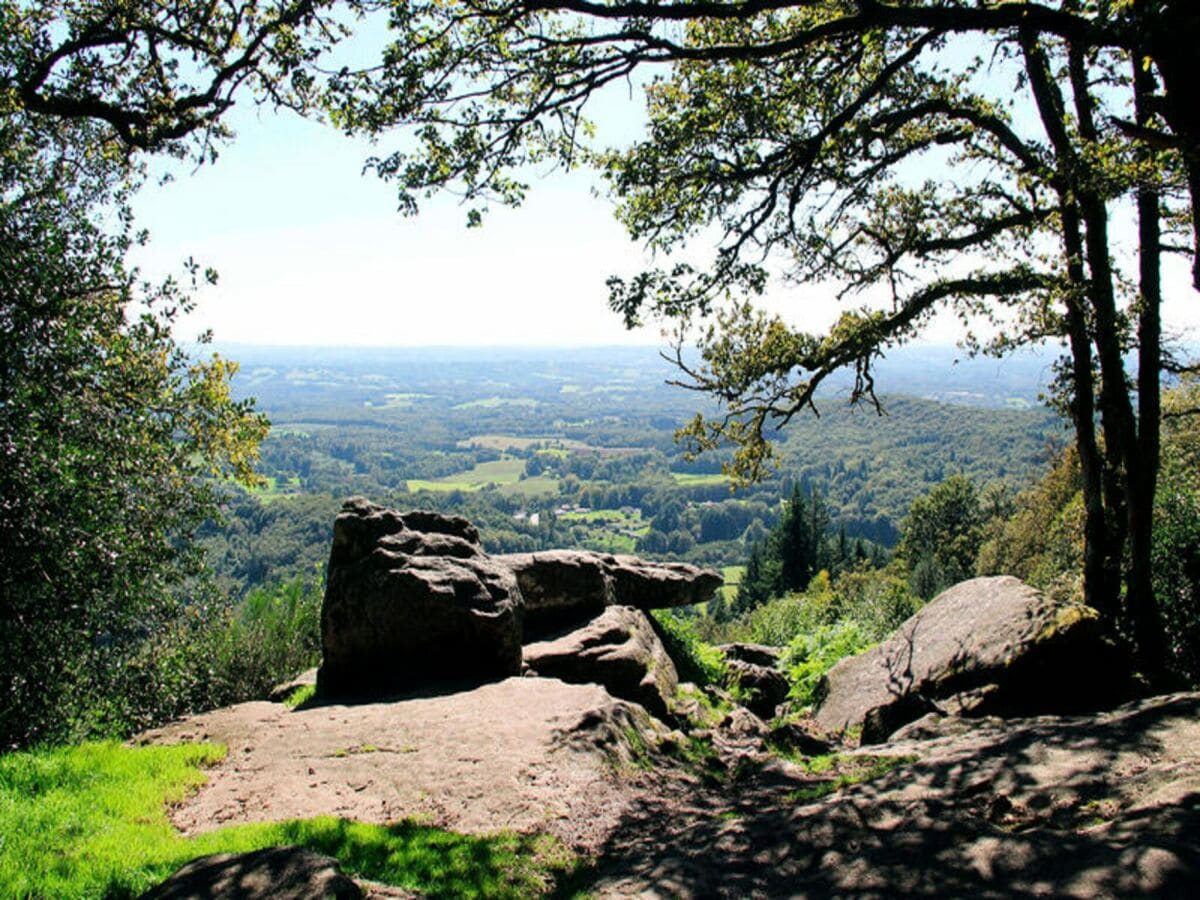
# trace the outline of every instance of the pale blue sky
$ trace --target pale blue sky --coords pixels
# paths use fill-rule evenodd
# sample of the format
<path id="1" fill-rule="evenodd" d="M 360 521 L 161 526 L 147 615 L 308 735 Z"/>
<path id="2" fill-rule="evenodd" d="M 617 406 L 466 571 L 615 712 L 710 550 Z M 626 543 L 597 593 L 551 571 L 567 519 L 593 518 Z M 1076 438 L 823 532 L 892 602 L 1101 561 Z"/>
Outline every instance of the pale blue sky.
<path id="1" fill-rule="evenodd" d="M 135 259 L 152 278 L 178 272 L 188 256 L 221 272 L 219 284 L 198 293 L 198 309 L 178 330 L 183 341 L 210 327 L 219 342 L 396 346 L 429 345 L 596 345 L 663 342 L 656 325 L 629 333 L 607 306 L 606 277 L 637 272 L 650 261 L 613 219 L 611 201 L 594 195 L 595 179 L 588 173 L 554 174 L 535 180 L 524 207 L 492 210 L 481 230 L 465 228 L 465 209 L 449 195 L 426 201 L 418 218 L 402 218 L 397 212 L 393 188 L 361 170 L 372 149 L 366 142 L 353 142 L 319 124 L 250 107 L 236 110 L 231 121 L 239 135 L 212 166 L 174 165 L 175 181 L 164 186 L 149 185 L 135 202 L 139 223 L 150 230 L 153 241 Z M 768 305 L 808 330 L 826 326 L 839 312 L 828 291 L 779 285 L 769 292 Z M 1194 343 L 1200 335 L 1200 305 L 1177 264 L 1168 272 L 1167 326 Z M 612 136 L 627 137 L 638 130 L 640 100 L 620 88 L 604 99 L 596 113 Z M 929 342 L 952 343 L 961 336 L 961 325 L 944 316 L 925 332 Z"/>

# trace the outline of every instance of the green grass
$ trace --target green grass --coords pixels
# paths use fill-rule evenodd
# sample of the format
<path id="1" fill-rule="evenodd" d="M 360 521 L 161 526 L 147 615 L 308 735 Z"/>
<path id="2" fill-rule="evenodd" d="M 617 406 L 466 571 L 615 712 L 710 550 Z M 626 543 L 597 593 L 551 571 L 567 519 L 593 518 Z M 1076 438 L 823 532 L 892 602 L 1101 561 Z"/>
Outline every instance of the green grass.
<path id="1" fill-rule="evenodd" d="M 683 486 L 692 486 L 722 484 L 727 483 L 728 479 L 723 473 L 688 473 L 672 472 L 671 475 L 676 483 Z"/>
<path id="2" fill-rule="evenodd" d="M 295 709 L 307 703 L 315 697 L 316 691 L 316 684 L 308 684 L 299 686 L 284 699 L 284 705 L 290 709 Z"/>
<path id="3" fill-rule="evenodd" d="M 850 786 L 875 779 L 897 768 L 918 760 L 915 756 L 853 755 L 836 753 L 797 760 L 810 775 L 823 776 L 789 795 L 789 800 L 798 804 L 808 803 L 828 796 Z"/>
<path id="4" fill-rule="evenodd" d="M 546 477 L 521 478 L 525 465 L 525 460 L 514 458 L 503 458 L 478 464 L 471 469 L 435 480 L 413 479 L 407 482 L 408 490 L 413 492 L 421 490 L 436 491 L 455 491 L 472 492 L 480 490 L 489 485 L 497 486 L 503 494 L 531 495 L 545 493 L 556 493 L 558 489 L 558 479 Z"/>
<path id="5" fill-rule="evenodd" d="M 246 852 L 271 846 L 298 845 L 338 858 L 347 873 L 404 887 L 431 897 L 527 897 L 546 893 L 576 866 L 571 854 L 550 837 L 502 833 L 486 836 L 466 836 L 409 822 L 380 827 L 330 817 L 233 826 L 187 838 L 175 831 L 166 815 L 167 805 L 179 801 L 206 780 L 200 767 L 216 763 L 225 749 L 211 744 L 139 747 L 110 743 L 91 743 L 74 747 L 13 753 L 0 757 L 0 897 L 109 898 L 137 896 L 192 859 L 213 853 Z"/>
<path id="6" fill-rule="evenodd" d="M 249 492 L 265 503 L 286 496 L 293 496 L 300 493 L 301 484 L 300 478 L 294 476 L 290 478 L 284 479 L 272 476 L 264 476 L 264 484 L 247 488 Z"/>
<path id="7" fill-rule="evenodd" d="M 721 573 L 724 580 L 724 585 L 719 589 L 727 604 L 733 603 L 746 569 L 745 565 L 737 565 L 735 566 L 725 566 L 721 568 Z"/>
<path id="8" fill-rule="evenodd" d="M 485 398 L 464 402 L 453 407 L 454 410 L 479 409 L 494 409 L 505 406 L 514 406 L 531 408 L 539 405 L 539 401 L 531 398 L 504 398 L 496 396 L 495 397 Z"/>

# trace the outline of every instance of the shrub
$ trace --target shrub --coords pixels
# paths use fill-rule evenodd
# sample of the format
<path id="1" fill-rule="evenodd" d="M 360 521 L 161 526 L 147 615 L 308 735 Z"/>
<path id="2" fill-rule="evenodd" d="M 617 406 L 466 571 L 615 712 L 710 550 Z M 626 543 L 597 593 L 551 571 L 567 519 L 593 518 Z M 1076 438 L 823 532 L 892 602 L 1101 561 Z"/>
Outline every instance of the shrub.
<path id="1" fill-rule="evenodd" d="M 842 620 L 835 624 L 822 626 L 810 633 L 801 635 L 793 639 L 788 645 L 783 658 L 784 669 L 792 686 L 789 696 L 806 706 L 818 701 L 817 689 L 821 679 L 829 669 L 842 658 L 860 653 L 870 648 L 874 643 L 859 624 L 852 620 Z"/>
<path id="2" fill-rule="evenodd" d="M 650 613 L 655 629 L 672 659 L 681 679 L 702 686 L 722 683 L 726 670 L 724 654 L 718 649 L 700 639 L 693 623 L 676 615 L 673 610 L 655 610 Z"/>

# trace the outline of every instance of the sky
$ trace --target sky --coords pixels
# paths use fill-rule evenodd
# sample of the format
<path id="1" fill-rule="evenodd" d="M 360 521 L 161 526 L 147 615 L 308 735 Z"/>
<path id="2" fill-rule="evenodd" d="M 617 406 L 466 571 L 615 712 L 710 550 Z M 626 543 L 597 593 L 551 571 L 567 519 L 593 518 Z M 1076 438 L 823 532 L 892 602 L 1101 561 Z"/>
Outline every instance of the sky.
<path id="1" fill-rule="evenodd" d="M 591 173 L 536 173 L 523 207 L 492 209 L 481 228 L 466 229 L 466 208 L 450 195 L 427 200 L 415 219 L 397 213 L 394 188 L 361 169 L 368 156 L 394 148 L 385 139 L 378 148 L 346 138 L 326 126 L 251 106 L 235 109 L 230 122 L 239 134 L 213 165 L 154 161 L 155 173 L 171 172 L 171 183 L 147 185 L 135 200 L 136 218 L 152 239 L 133 259 L 154 280 L 180 272 L 189 257 L 220 272 L 219 284 L 199 290 L 196 310 L 175 331 L 183 342 L 210 328 L 218 343 L 360 346 L 591 346 L 664 343 L 659 325 L 628 332 L 607 305 L 606 277 L 633 274 L 653 262 L 614 219 L 612 201 L 597 194 L 598 182 Z M 829 290 L 778 285 L 769 290 L 765 305 L 807 331 L 828 326 L 840 311 Z M 1200 304 L 1178 265 L 1167 277 L 1166 321 L 1191 344 L 1200 339 Z M 626 138 L 640 129 L 640 101 L 624 93 L 602 99 L 597 116 L 610 133 Z M 962 325 L 945 315 L 924 331 L 925 342 L 950 345 L 962 337 Z"/>

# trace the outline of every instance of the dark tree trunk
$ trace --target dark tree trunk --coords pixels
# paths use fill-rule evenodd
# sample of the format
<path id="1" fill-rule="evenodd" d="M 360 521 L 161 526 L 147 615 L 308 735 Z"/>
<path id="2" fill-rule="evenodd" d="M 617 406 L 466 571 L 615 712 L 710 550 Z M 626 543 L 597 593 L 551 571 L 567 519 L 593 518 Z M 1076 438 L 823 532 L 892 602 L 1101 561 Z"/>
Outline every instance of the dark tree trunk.
<path id="1" fill-rule="evenodd" d="M 1200 47 L 1200 4 L 1193 0 L 1168 0 L 1164 3 L 1141 1 L 1135 7 L 1134 25 L 1145 51 L 1134 54 L 1135 77 L 1150 77 L 1141 64 L 1143 55 L 1152 59 L 1162 79 L 1163 91 L 1157 107 L 1170 130 L 1179 142 L 1184 163 L 1190 197 L 1193 233 L 1193 286 L 1200 291 L 1200 105 L 1197 101 L 1198 51 Z M 1153 86 L 1151 81 L 1146 84 L 1149 90 L 1137 89 L 1140 95 L 1139 126 L 1150 121 L 1148 105 Z"/>
<path id="2" fill-rule="evenodd" d="M 1120 591 L 1119 548 L 1113 553 L 1112 514 L 1105 501 L 1111 496 L 1105 477 L 1108 468 L 1102 459 L 1096 432 L 1094 364 L 1088 311 L 1090 286 L 1084 267 L 1086 252 L 1075 183 L 1075 156 L 1065 124 L 1063 96 L 1049 74 L 1046 57 L 1032 31 L 1022 31 L 1021 41 L 1031 86 L 1043 125 L 1054 149 L 1057 169 L 1054 180 L 1062 217 L 1062 233 L 1067 264 L 1066 328 L 1072 355 L 1073 393 L 1071 407 L 1082 476 L 1085 513 L 1084 554 L 1084 593 L 1086 601 L 1099 612 L 1109 628 L 1118 620 Z"/>
<path id="3" fill-rule="evenodd" d="M 1151 563 L 1153 518 L 1159 465 L 1161 408 L 1160 380 L 1161 366 L 1161 246 L 1160 197 L 1155 183 L 1144 183 L 1139 186 L 1137 197 L 1139 229 L 1139 276 L 1141 299 L 1138 321 L 1139 368 L 1138 387 L 1139 463 L 1130 476 L 1138 480 L 1137 502 L 1130 504 L 1129 528 L 1131 537 L 1129 587 L 1129 613 L 1143 671 L 1159 672 L 1166 661 L 1166 643 L 1162 619 L 1153 588 Z M 1151 101 L 1155 88 L 1153 75 L 1135 57 L 1132 61 L 1137 124 L 1144 129 L 1152 124 Z"/>

